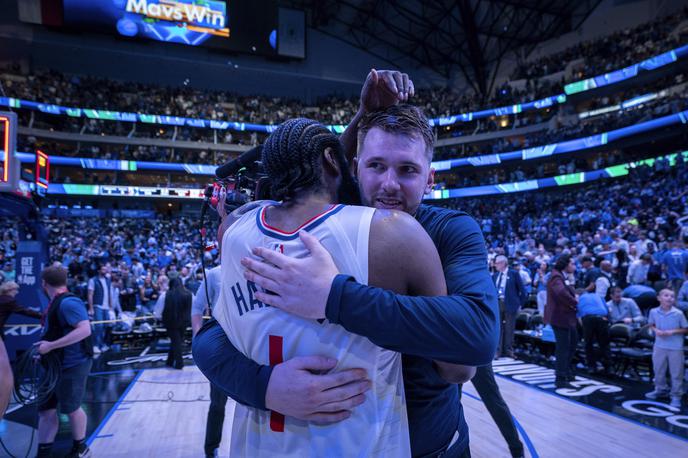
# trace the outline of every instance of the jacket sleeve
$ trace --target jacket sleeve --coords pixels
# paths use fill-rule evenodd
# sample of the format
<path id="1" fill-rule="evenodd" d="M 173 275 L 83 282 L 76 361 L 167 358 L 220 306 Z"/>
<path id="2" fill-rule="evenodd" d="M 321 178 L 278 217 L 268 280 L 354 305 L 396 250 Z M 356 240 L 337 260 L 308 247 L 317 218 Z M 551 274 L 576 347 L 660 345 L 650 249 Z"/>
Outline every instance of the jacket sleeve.
<path id="1" fill-rule="evenodd" d="M 326 316 L 331 322 L 340 324 L 350 332 L 367 337 L 378 346 L 406 354 L 453 363 L 478 366 L 490 364 L 495 353 L 498 335 L 496 291 L 487 268 L 487 256 L 484 239 L 477 224 L 471 217 L 451 218 L 442 231 L 442 237 L 437 250 L 444 255 L 443 262 L 449 297 L 415 297 L 400 295 L 378 288 L 355 283 L 352 278 L 341 275 L 336 277 L 331 288 L 326 309 Z"/>
<path id="2" fill-rule="evenodd" d="M 250 359 L 234 347 L 224 331 L 216 321 L 212 320 L 206 323 L 193 340 L 192 349 L 194 361 L 203 374 L 208 378 L 210 382 L 234 400 L 250 407 L 266 410 L 265 403 L 265 397 L 272 370 L 272 366 L 263 366 Z"/>
<path id="3" fill-rule="evenodd" d="M 40 319 L 42 315 L 40 312 L 31 309 L 20 305 L 16 301 L 10 302 L 10 308 L 12 313 L 22 314 L 26 316 Z"/>

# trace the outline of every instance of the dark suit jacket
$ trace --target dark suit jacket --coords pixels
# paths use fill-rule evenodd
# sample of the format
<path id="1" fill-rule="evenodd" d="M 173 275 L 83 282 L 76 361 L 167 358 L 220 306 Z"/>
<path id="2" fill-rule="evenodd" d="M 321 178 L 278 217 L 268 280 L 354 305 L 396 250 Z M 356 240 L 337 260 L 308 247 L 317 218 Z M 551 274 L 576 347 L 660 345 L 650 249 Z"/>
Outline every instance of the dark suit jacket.
<path id="1" fill-rule="evenodd" d="M 526 292 L 519 273 L 512 269 L 507 269 L 507 279 L 504 294 L 505 311 L 512 313 L 516 313 L 525 303 L 527 299 L 527 292 Z M 499 276 L 499 272 L 498 271 L 493 274 L 493 281 L 498 290 L 497 280 Z"/>

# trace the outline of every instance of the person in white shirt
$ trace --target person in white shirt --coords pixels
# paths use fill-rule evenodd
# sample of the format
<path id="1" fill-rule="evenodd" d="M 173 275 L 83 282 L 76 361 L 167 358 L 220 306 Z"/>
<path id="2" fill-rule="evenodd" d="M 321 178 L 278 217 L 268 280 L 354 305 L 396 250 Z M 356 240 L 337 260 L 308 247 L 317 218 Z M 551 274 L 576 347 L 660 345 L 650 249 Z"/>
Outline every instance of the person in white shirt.
<path id="1" fill-rule="evenodd" d="M 610 261 L 605 260 L 600 263 L 600 267 L 601 275 L 595 281 L 595 291 L 597 295 L 601 298 L 603 302 L 606 302 L 607 294 L 609 288 L 613 286 L 612 281 L 612 265 Z"/>
<path id="2" fill-rule="evenodd" d="M 93 327 L 93 351 L 96 355 L 102 351 L 106 351 L 110 348 L 105 344 L 105 325 L 99 322 L 109 320 L 112 301 L 112 288 L 111 281 L 109 277 L 109 269 L 107 265 L 100 265 L 98 269 L 98 274 L 89 280 L 87 288 L 88 306 L 88 311 L 93 321 L 97 322 Z"/>
<path id="3" fill-rule="evenodd" d="M 645 253 L 638 259 L 632 262 L 629 268 L 627 276 L 627 282 L 629 285 L 640 284 L 646 284 L 648 280 L 647 277 L 650 266 L 652 262 L 651 254 Z"/>

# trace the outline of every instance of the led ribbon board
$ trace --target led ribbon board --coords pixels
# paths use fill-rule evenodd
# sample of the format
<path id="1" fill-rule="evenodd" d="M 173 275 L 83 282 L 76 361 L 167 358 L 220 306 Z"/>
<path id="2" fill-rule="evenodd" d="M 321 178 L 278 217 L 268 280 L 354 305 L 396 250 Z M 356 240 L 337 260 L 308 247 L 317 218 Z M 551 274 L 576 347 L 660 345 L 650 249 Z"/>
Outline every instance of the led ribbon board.
<path id="1" fill-rule="evenodd" d="M 541 179 L 491 185 L 451 189 L 433 190 L 426 200 L 440 200 L 461 197 L 470 197 L 519 192 L 541 189 L 550 187 L 563 186 L 586 183 L 602 179 L 623 177 L 628 174 L 630 169 L 642 166 L 653 166 L 656 161 L 661 159 L 669 161 L 669 166 L 674 167 L 677 163 L 678 156 L 681 155 L 684 162 L 688 162 L 688 151 L 608 167 L 603 169 L 587 172 L 580 172 Z M 194 199 L 198 200 L 204 197 L 202 189 L 140 187 L 79 184 L 49 184 L 49 194 L 127 197 L 168 198 Z"/>
<path id="2" fill-rule="evenodd" d="M 500 164 L 505 161 L 522 160 L 528 160 L 592 149 L 627 137 L 677 124 L 688 124 L 688 110 L 682 112 L 607 132 L 548 145 L 543 145 L 516 151 L 432 162 L 431 166 L 438 172 L 466 166 L 480 167 Z M 80 167 L 85 169 L 135 171 L 160 171 L 184 173 L 195 175 L 201 175 L 214 176 L 216 166 L 201 164 L 171 163 L 162 162 L 142 161 L 108 160 L 87 158 L 50 156 L 54 165 Z M 29 162 L 33 159 L 31 154 L 17 152 L 16 157 L 22 162 Z"/>
<path id="3" fill-rule="evenodd" d="M 629 175 L 629 170 L 641 166 L 648 166 L 652 167 L 657 160 L 668 160 L 670 168 L 676 166 L 679 154 L 681 155 L 684 163 L 688 162 L 688 150 L 683 152 L 627 163 L 587 172 L 580 172 L 533 180 L 500 184 L 450 189 L 433 190 L 426 200 L 441 200 L 445 199 L 471 197 L 520 192 L 560 186 L 565 186 L 586 183 L 602 179 L 615 178 Z"/>
<path id="4" fill-rule="evenodd" d="M 606 145 L 624 138 L 673 125 L 688 123 L 688 110 L 649 121 L 598 134 L 557 143 L 496 154 L 492 154 L 448 160 L 432 162 L 432 166 L 437 171 L 443 171 L 455 168 L 469 166 L 477 167 L 497 164 L 508 161 L 521 160 L 529 160 L 586 150 Z"/>

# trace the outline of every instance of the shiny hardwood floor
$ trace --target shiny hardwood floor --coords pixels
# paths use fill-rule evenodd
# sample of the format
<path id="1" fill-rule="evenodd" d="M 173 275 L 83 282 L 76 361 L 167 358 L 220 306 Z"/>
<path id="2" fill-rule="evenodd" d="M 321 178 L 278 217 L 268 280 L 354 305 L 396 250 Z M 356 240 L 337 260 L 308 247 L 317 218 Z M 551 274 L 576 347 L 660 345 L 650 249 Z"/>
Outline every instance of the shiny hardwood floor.
<path id="1" fill-rule="evenodd" d="M 207 382 L 195 366 L 188 366 L 182 371 L 158 368 L 141 371 L 132 383 L 119 404 L 115 405 L 91 437 L 91 446 L 94 456 L 131 457 L 203 457 L 203 443 L 209 395 Z M 497 377 L 502 393 L 519 425 L 528 456 L 551 457 L 595 457 L 686 456 L 688 442 L 653 429 L 518 383 L 501 377 Z M 508 457 L 509 453 L 505 443 L 472 386 L 468 384 L 464 389 L 463 402 L 471 433 L 471 448 L 473 457 Z M 224 439 L 219 456 L 227 456 L 233 406 L 231 400 L 227 406 L 227 419 L 224 426 Z"/>

